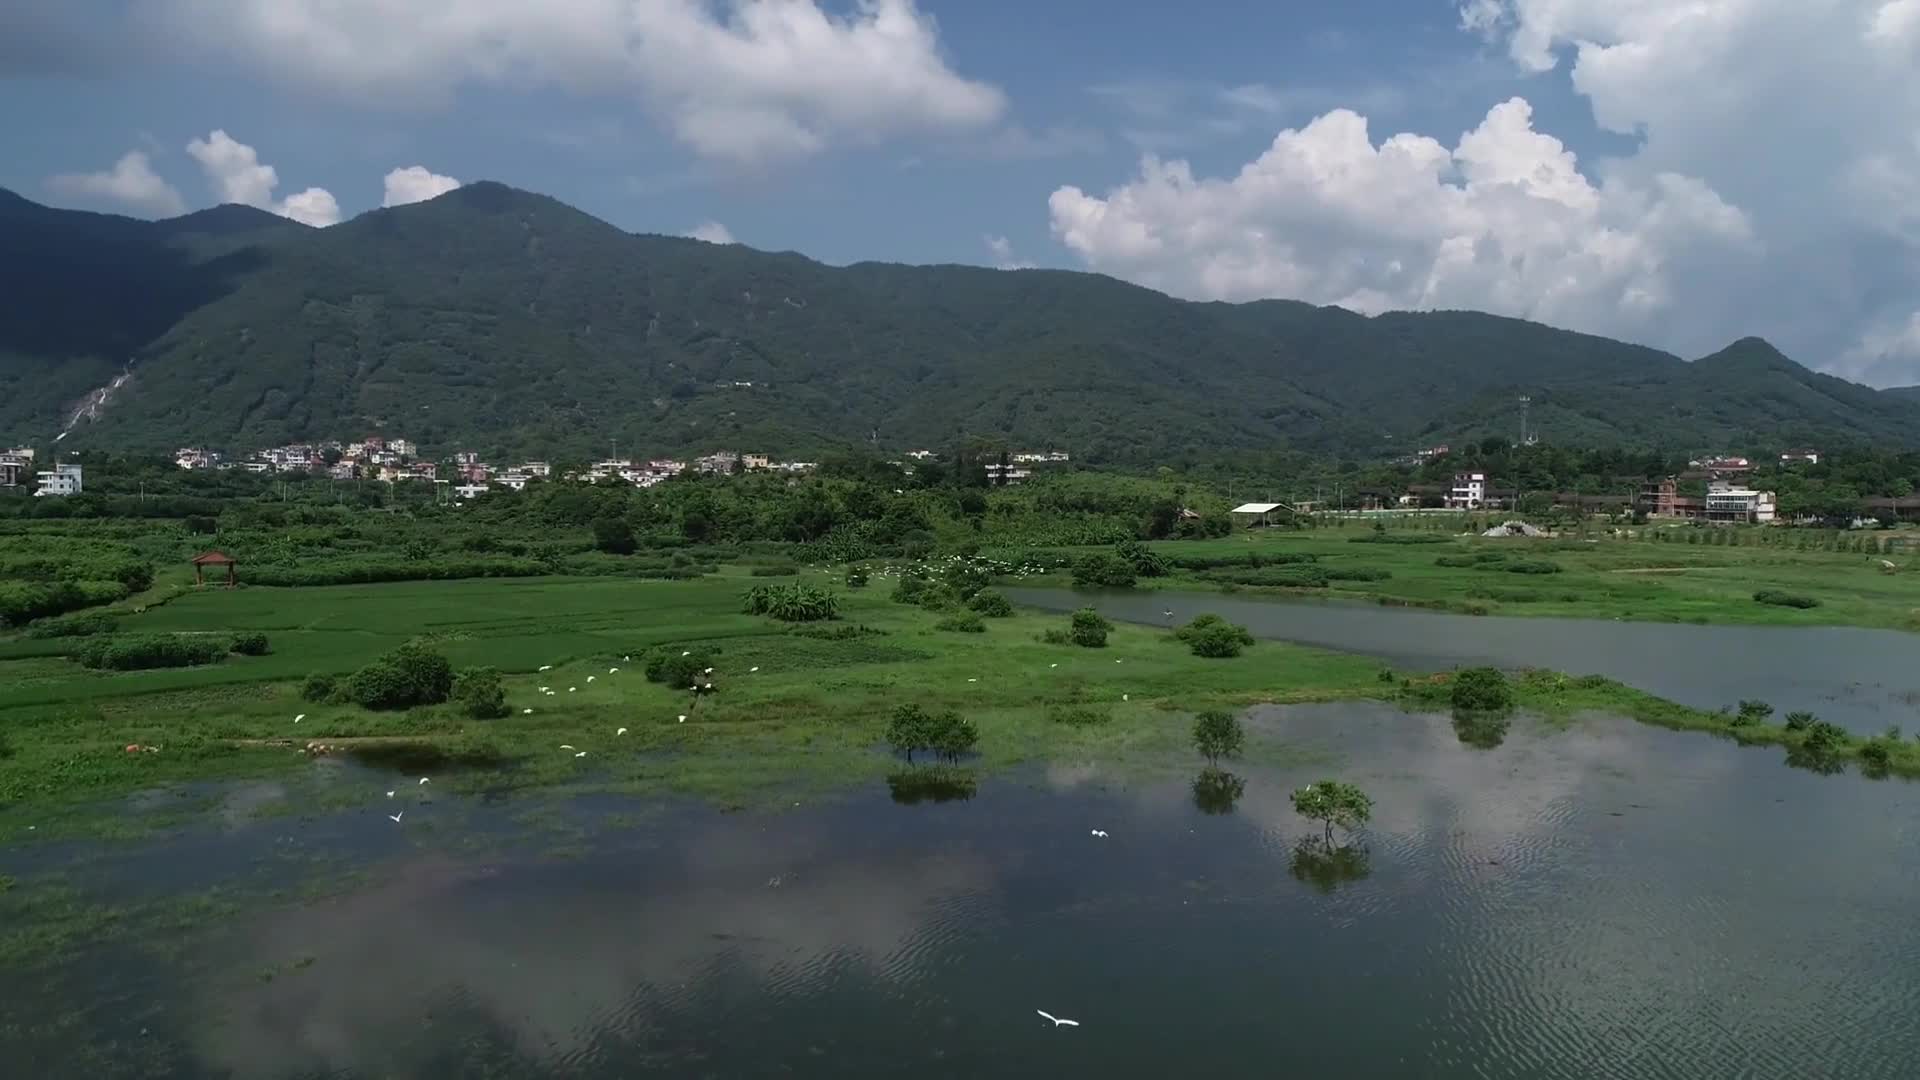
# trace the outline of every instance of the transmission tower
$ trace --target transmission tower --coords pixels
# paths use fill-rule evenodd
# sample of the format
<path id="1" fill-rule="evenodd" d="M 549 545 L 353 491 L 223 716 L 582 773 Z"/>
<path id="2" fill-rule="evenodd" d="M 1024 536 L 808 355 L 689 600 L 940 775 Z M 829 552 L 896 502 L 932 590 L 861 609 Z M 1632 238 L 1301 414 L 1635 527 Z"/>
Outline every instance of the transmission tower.
<path id="1" fill-rule="evenodd" d="M 1531 446 L 1534 440 L 1529 431 L 1529 414 L 1531 402 L 1531 395 L 1521 395 L 1518 399 L 1520 407 L 1520 446 Z"/>

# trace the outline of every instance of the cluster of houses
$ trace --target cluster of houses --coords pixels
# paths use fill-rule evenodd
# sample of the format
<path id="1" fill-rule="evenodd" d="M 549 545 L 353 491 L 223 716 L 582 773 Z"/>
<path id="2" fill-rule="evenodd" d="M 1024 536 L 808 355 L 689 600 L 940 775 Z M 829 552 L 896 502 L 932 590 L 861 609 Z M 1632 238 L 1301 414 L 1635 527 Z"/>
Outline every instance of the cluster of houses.
<path id="1" fill-rule="evenodd" d="M 1578 503 L 1581 509 L 1601 509 L 1609 503 L 1634 507 L 1653 517 L 1721 523 L 1767 524 L 1779 518 L 1776 492 L 1749 487 L 1745 479 L 1755 470 L 1751 460 L 1743 457 L 1715 457 L 1690 461 L 1688 472 L 1646 482 L 1635 496 L 1555 496 L 1556 501 Z M 1514 504 L 1519 492 L 1492 488 L 1485 472 L 1457 472 L 1440 505 L 1449 509 L 1471 511 L 1508 508 Z M 1794 450 L 1781 454 L 1782 464 L 1817 464 L 1820 455 L 1815 450 Z M 1401 506 L 1419 506 L 1425 493 L 1415 488 L 1399 498 Z M 1703 495 L 1682 494 L 1682 488 L 1705 481 Z"/>
<path id="2" fill-rule="evenodd" d="M 1008 454 L 1004 461 L 987 462 L 983 466 L 990 484 L 996 486 L 1016 485 L 1032 477 L 1035 469 L 1070 463 L 1070 455 L 1067 451 L 1049 450 L 1045 451 L 1021 451 Z M 902 466 L 911 471 L 911 462 L 927 462 L 938 458 L 935 451 L 924 449 L 907 451 L 904 460 L 895 460 L 889 463 Z"/>
<path id="3" fill-rule="evenodd" d="M 35 468 L 35 450 L 29 447 L 20 447 L 0 452 L 0 488 L 12 488 L 25 486 L 31 476 L 35 486 L 34 497 L 78 495 L 83 489 L 83 468 L 80 464 L 62 463 L 56 460 L 49 469 L 39 470 Z"/>

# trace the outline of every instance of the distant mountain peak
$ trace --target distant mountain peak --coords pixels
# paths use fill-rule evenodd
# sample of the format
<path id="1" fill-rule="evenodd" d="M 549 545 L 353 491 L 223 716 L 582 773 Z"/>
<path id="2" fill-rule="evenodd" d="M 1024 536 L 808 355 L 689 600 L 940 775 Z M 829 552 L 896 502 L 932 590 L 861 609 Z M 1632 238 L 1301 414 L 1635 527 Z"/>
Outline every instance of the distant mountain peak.
<path id="1" fill-rule="evenodd" d="M 156 226 L 168 233 L 199 233 L 218 235 L 252 231 L 265 228 L 290 227 L 308 228 L 300 223 L 265 210 L 241 204 L 227 203 L 156 222 Z"/>
<path id="2" fill-rule="evenodd" d="M 1737 340 L 1718 351 L 1700 359 L 1697 363 L 1712 366 L 1726 365 L 1799 371 L 1804 370 L 1803 366 L 1794 361 L 1765 339 L 1755 336 L 1747 336 Z"/>

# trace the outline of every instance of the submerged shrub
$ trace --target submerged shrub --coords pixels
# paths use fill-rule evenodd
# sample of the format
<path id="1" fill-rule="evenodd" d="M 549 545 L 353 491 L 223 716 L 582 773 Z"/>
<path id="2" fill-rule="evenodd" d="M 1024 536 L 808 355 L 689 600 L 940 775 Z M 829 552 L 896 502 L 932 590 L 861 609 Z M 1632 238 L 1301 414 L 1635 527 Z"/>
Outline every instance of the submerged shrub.
<path id="1" fill-rule="evenodd" d="M 1047 719 L 1053 723 L 1079 727 L 1094 726 L 1106 723 L 1111 720 L 1111 707 L 1084 705 L 1062 705 L 1049 705 L 1046 712 Z"/>
<path id="2" fill-rule="evenodd" d="M 1766 721 L 1774 712 L 1773 707 L 1766 702 L 1757 700 L 1742 700 L 1738 705 L 1737 711 L 1730 722 L 1735 726 L 1749 726 Z"/>
<path id="3" fill-rule="evenodd" d="M 1101 588 L 1129 588 L 1135 584 L 1137 574 L 1133 565 L 1117 555 L 1109 553 L 1096 553 L 1084 557 L 1075 563 L 1072 578 L 1075 587 Z"/>
<path id="4" fill-rule="evenodd" d="M 1514 694 L 1505 673 L 1493 667 L 1467 668 L 1457 672 L 1451 683 L 1450 699 L 1454 708 L 1468 711 L 1501 711 L 1511 708 L 1514 703 Z"/>

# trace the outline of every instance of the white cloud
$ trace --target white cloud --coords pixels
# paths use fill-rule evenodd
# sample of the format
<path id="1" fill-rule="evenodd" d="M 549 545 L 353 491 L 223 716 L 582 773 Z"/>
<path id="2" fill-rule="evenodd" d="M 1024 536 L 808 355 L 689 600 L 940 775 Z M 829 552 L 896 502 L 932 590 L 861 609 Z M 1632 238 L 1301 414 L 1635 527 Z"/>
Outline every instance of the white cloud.
<path id="1" fill-rule="evenodd" d="M 460 181 L 452 177 L 436 174 L 421 166 L 392 169 L 384 178 L 383 207 L 394 207 L 431 199 L 460 187 Z"/>
<path id="2" fill-rule="evenodd" d="M 675 136 L 702 155 L 739 164 L 812 153 L 835 141 L 863 142 L 903 133 L 976 129 L 993 123 L 1005 107 L 999 89 L 958 75 L 941 54 L 936 24 L 910 0 L 858 0 L 846 14 L 832 14 L 814 0 L 556 0 L 468 0 L 455 6 L 368 0 L 298 0 L 238 5 L 223 0 L 166 0 L 147 14 L 180 39 L 240 56 L 270 74 L 376 104 L 438 105 L 469 83 L 553 84 L 583 94 L 639 93 Z"/>
<path id="3" fill-rule="evenodd" d="M 1743 323 L 1712 326 L 1723 340 L 1738 331 L 1763 332 L 1806 361 L 1833 365 L 1841 374 L 1920 382 L 1920 342 L 1887 328 L 1905 325 L 1920 279 L 1920 8 L 1918 0 L 1472 0 L 1462 5 L 1462 23 L 1501 45 L 1523 71 L 1565 73 L 1604 128 L 1641 138 L 1633 154 L 1609 165 L 1614 174 L 1641 180 L 1663 172 L 1697 176 L 1748 213 L 1770 254 L 1766 266 L 1725 265 L 1688 287 L 1708 298 L 1702 306 Z"/>
<path id="4" fill-rule="evenodd" d="M 738 243 L 727 226 L 716 221 L 707 221 L 688 231 L 685 235 L 690 238 L 714 244 L 726 245 Z"/>
<path id="5" fill-rule="evenodd" d="M 185 204 L 179 192 L 153 171 L 147 153 L 137 150 L 126 153 L 109 169 L 101 172 L 55 175 L 47 181 L 50 190 L 67 197 L 104 201 L 153 217 L 177 216 L 185 211 Z"/>
<path id="6" fill-rule="evenodd" d="M 1705 354 L 1744 334 L 1763 334 L 1803 363 L 1878 382 L 1920 382 L 1920 340 L 1906 330 L 1920 286 L 1920 0 L 1455 0 L 1462 28 L 1497 45 L 1511 69 L 1538 79 L 1565 79 L 1624 153 L 1577 162 L 1552 136 L 1533 130 L 1522 101 L 1496 107 L 1475 131 L 1447 143 L 1411 133 L 1372 144 L 1359 115 L 1391 109 L 1391 95 L 1372 102 L 1350 95 L 1313 121 L 1282 133 L 1267 152 L 1232 175 L 1198 178 L 1186 164 L 1148 157 L 1139 175 L 1100 199 L 1066 186 L 1051 197 L 1055 233 L 1091 266 L 1193 297 L 1289 296 L 1362 308 L 1459 306 L 1493 310 L 1646 342 L 1687 355 Z M 1124 84 L 1099 91 L 1134 122 L 1136 142 L 1163 153 L 1203 137 L 1209 118 L 1177 84 Z M 1311 99 L 1288 86 L 1227 86 L 1217 100 L 1270 132 Z"/>
<path id="7" fill-rule="evenodd" d="M 325 227 L 337 223 L 341 215 L 336 199 L 326 189 L 311 187 L 276 203 L 272 194 L 278 183 L 278 175 L 273 166 L 261 163 L 253 147 L 235 140 L 223 130 L 216 129 L 204 139 L 196 138 L 187 143 L 187 153 L 200 163 L 210 185 L 221 202 L 254 206 L 312 226 Z"/>
<path id="8" fill-rule="evenodd" d="M 1655 324 L 1674 304 L 1673 266 L 1701 250 L 1751 252 L 1751 233 L 1744 215 L 1695 178 L 1663 173 L 1644 183 L 1588 179 L 1561 142 L 1532 129 L 1529 104 L 1516 98 L 1496 106 L 1451 149 L 1428 137 L 1400 133 L 1375 146 L 1361 115 L 1336 109 L 1302 128 L 1282 131 L 1267 151 L 1229 179 L 1197 179 L 1186 162 L 1145 158 L 1138 177 L 1100 198 L 1063 186 L 1049 199 L 1054 234 L 1092 267 L 1188 297 L 1235 300 L 1285 296 L 1372 312 L 1395 308 L 1475 307 L 1591 330 Z"/>
<path id="9" fill-rule="evenodd" d="M 983 238 L 985 245 L 992 256 L 995 268 L 1003 270 L 1032 269 L 1034 264 L 1016 259 L 1011 241 L 1005 236 L 989 234 Z"/>

